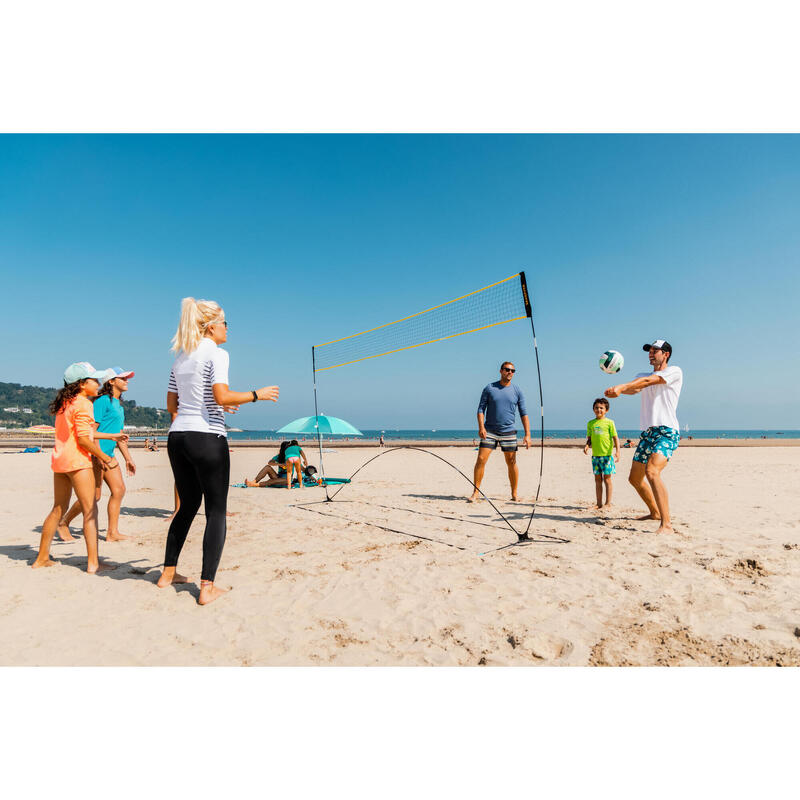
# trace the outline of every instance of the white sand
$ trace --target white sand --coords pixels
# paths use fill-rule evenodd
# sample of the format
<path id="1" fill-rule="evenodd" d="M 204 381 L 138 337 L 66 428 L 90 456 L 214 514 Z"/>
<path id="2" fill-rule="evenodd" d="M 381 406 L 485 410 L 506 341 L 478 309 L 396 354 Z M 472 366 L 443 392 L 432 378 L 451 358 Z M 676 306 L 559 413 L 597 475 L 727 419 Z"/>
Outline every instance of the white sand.
<path id="1" fill-rule="evenodd" d="M 793 448 L 682 448 L 665 471 L 678 536 L 654 535 L 655 523 L 630 520 L 644 510 L 626 479 L 632 452 L 625 449 L 615 482 L 615 508 L 601 514 L 593 510 L 594 487 L 588 458 L 576 449 L 546 449 L 542 500 L 532 528 L 537 543 L 479 555 L 517 539 L 486 503 L 471 506 L 463 501 L 471 488 L 453 469 L 427 454 L 407 451 L 390 453 L 367 467 L 333 504 L 295 507 L 324 499 L 323 489 L 230 489 L 228 537 L 217 582 L 234 590 L 208 608 L 196 606 L 197 585 L 156 590 L 172 499 L 172 481 L 166 453 L 135 452 L 140 473 L 129 480 L 121 530 L 136 537 L 128 542 L 101 545 L 101 555 L 120 565 L 110 574 L 87 576 L 83 541 L 53 544 L 57 567 L 31 571 L 40 526 L 53 500 L 49 455 L 0 454 L 2 533 L 0 537 L 0 638 L 4 665 L 377 665 L 800 664 L 800 518 L 795 501 L 800 474 L 800 450 Z M 497 453 L 490 458 L 484 489 L 517 526 L 525 524 L 530 505 L 509 503 L 503 458 Z M 253 475 L 273 451 L 233 448 L 232 483 Z M 327 474 L 344 476 L 377 451 L 345 449 L 325 455 Z M 198 581 L 204 516 L 198 515 L 178 568 Z M 520 453 L 523 500 L 531 500 L 536 485 L 538 450 Z M 469 448 L 441 448 L 436 451 L 470 475 L 475 453 Z M 405 533 L 389 532 L 358 521 L 370 521 Z M 105 494 L 100 511 L 101 533 L 105 528 Z"/>

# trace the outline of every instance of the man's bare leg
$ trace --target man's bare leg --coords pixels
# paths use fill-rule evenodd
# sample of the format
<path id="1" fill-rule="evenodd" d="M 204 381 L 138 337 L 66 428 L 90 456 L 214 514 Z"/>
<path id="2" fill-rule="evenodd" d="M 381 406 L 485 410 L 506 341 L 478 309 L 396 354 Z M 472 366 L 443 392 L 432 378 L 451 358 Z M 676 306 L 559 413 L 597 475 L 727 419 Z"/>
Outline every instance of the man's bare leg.
<path id="1" fill-rule="evenodd" d="M 58 524 L 65 510 L 68 506 L 72 490 L 72 485 L 68 474 L 60 473 L 54 473 L 54 500 L 52 509 L 43 523 L 38 554 L 36 560 L 30 565 L 34 568 L 53 566 L 57 563 L 50 558 L 50 547 Z"/>
<path id="2" fill-rule="evenodd" d="M 602 508 L 603 490 L 603 476 L 599 475 L 595 475 L 596 505 L 598 509 Z"/>
<path id="3" fill-rule="evenodd" d="M 649 510 L 649 514 L 636 518 L 640 520 L 646 520 L 651 519 L 656 520 L 660 519 L 660 514 L 652 491 L 646 479 L 646 465 L 638 461 L 633 461 L 631 467 L 629 477 L 629 481 L 634 488 L 645 503 Z"/>
<path id="4" fill-rule="evenodd" d="M 518 499 L 517 489 L 519 476 L 519 470 L 516 458 L 516 452 L 505 452 L 504 454 L 507 468 L 511 491 L 511 501 L 517 501 Z"/>
<path id="5" fill-rule="evenodd" d="M 605 486 L 606 493 L 606 497 L 605 506 L 607 507 L 611 505 L 612 497 L 612 475 L 603 475 L 603 483 Z"/>
<path id="6" fill-rule="evenodd" d="M 478 455 L 475 465 L 473 482 L 475 487 L 474 491 L 468 499 L 468 502 L 474 502 L 478 500 L 480 495 L 479 490 L 484 474 L 486 464 L 491 453 L 490 448 L 479 448 Z"/>
<path id="7" fill-rule="evenodd" d="M 653 492 L 660 517 L 661 524 L 655 533 L 674 533 L 671 523 L 667 489 L 661 478 L 661 472 L 668 463 L 668 459 L 659 453 L 653 453 L 649 458 L 646 470 L 646 478 Z"/>

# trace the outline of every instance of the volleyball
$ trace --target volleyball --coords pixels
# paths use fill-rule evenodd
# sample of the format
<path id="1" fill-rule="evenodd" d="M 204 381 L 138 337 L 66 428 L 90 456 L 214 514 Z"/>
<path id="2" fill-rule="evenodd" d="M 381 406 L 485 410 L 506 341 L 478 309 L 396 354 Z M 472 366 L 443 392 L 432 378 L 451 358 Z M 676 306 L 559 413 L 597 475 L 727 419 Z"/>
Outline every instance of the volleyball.
<path id="1" fill-rule="evenodd" d="M 599 365 L 602 371 L 611 374 L 619 372 L 624 365 L 624 358 L 620 352 L 613 350 L 608 350 L 603 353 L 599 360 Z"/>

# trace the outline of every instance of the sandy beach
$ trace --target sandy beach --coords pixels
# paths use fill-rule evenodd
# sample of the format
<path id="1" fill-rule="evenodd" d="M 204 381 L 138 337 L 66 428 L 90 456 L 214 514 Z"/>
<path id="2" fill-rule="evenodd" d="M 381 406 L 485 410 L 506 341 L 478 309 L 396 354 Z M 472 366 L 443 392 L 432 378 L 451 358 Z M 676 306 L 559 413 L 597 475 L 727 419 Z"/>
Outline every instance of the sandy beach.
<path id="1" fill-rule="evenodd" d="M 800 665 L 800 520 L 795 499 L 800 473 L 800 451 L 792 447 L 681 447 L 665 472 L 677 534 L 655 536 L 656 523 L 631 519 L 644 509 L 626 479 L 632 452 L 624 449 L 615 482 L 615 506 L 600 513 L 593 508 L 593 481 L 588 458 L 577 447 L 546 449 L 544 479 L 531 545 L 508 547 L 517 537 L 487 503 L 467 504 L 468 483 L 454 470 L 430 454 L 406 450 L 390 453 L 369 465 L 329 504 L 322 489 L 230 489 L 227 541 L 217 582 L 234 590 L 209 608 L 196 606 L 204 517 L 197 515 L 179 569 L 197 582 L 160 591 L 156 587 L 172 500 L 172 480 L 166 452 L 137 451 L 138 474 L 130 479 L 120 527 L 132 540 L 101 545 L 101 556 L 119 566 L 97 577 L 86 575 L 84 541 L 53 544 L 54 568 L 31 571 L 41 524 L 52 502 L 49 454 L 0 454 L 2 533 L 0 540 L 0 634 L 5 665 Z M 522 503 L 510 503 L 502 457 L 491 456 L 483 489 L 517 529 L 526 524 L 538 472 L 539 451 L 520 452 Z M 231 483 L 253 476 L 273 450 L 237 447 L 233 443 Z M 324 454 L 327 475 L 346 477 L 376 450 L 343 448 Z M 471 476 L 474 450 L 451 447 L 432 450 Z M 101 538 L 106 521 L 105 494 L 100 507 Z"/>

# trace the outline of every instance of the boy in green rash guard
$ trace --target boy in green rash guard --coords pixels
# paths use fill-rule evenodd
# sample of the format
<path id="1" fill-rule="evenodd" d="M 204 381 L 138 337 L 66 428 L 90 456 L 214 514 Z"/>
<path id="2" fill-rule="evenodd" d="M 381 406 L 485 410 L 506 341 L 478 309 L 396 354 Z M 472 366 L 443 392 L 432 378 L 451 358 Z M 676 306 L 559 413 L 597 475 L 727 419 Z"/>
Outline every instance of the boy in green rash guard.
<path id="1" fill-rule="evenodd" d="M 610 408 L 609 400 L 603 398 L 596 398 L 593 404 L 595 418 L 587 423 L 587 439 L 584 449 L 584 454 L 588 454 L 590 445 L 592 449 L 592 465 L 595 481 L 597 508 L 603 508 L 603 484 L 606 489 L 606 498 L 605 507 L 610 506 L 612 497 L 612 476 L 615 472 L 615 462 L 619 462 L 620 452 L 620 444 L 614 422 L 606 416 Z"/>

